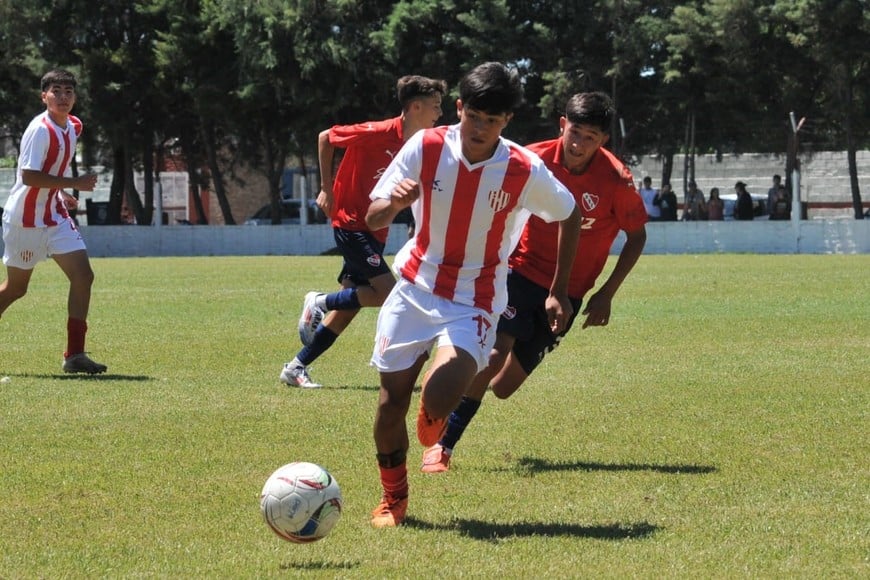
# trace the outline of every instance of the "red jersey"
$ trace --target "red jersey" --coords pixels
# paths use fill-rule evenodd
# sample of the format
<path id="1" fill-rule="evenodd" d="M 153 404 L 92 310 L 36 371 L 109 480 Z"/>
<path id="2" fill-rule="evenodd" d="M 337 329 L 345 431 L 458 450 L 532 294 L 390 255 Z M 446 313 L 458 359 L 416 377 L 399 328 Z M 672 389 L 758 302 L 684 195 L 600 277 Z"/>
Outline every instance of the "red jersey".
<path id="1" fill-rule="evenodd" d="M 620 230 L 634 231 L 644 226 L 648 219 L 642 199 L 635 187 L 633 178 L 628 168 L 606 149 L 600 148 L 584 173 L 580 175 L 571 174 L 562 164 L 562 139 L 555 139 L 532 144 L 527 147 L 539 155 L 554 175 L 570 190 L 582 212 L 582 223 L 579 246 L 570 277 L 568 295 L 581 300 L 593 286 L 604 267 L 614 240 Z M 542 287 L 550 288 L 556 267 L 558 224 L 545 222 L 532 215 L 528 222 L 517 247 L 508 262 L 513 270 Z"/>
<path id="2" fill-rule="evenodd" d="M 333 185 L 334 203 L 333 227 L 354 231 L 369 231 L 364 219 L 370 204 L 369 194 L 404 142 L 401 116 L 386 120 L 366 122 L 352 125 L 336 125 L 329 129 L 328 138 L 331 145 L 346 149 L 335 176 Z M 371 233 L 384 244 L 388 234 L 388 227 Z"/>

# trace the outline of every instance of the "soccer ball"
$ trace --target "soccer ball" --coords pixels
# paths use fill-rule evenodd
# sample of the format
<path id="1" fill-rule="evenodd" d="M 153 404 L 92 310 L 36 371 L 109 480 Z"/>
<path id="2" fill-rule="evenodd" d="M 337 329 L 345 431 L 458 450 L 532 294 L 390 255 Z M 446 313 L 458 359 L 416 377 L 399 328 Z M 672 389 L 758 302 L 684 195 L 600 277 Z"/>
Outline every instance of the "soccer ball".
<path id="1" fill-rule="evenodd" d="M 340 518 L 342 506 L 341 491 L 335 478 L 324 468 L 316 464 L 305 462 L 293 462 L 278 468 L 266 481 L 260 496 L 260 507 L 267 525 L 281 538 L 294 543 L 310 543 L 321 539 L 329 533 Z"/>

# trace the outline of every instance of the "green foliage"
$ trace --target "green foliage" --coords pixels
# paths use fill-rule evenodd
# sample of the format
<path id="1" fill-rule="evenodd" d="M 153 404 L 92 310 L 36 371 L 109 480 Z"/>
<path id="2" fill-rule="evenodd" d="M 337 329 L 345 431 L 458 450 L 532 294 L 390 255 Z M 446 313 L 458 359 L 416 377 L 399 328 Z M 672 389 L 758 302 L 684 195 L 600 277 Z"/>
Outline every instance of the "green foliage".
<path id="1" fill-rule="evenodd" d="M 302 295 L 312 288 L 332 289 L 341 260 L 334 257 L 264 257 L 98 259 L 87 348 L 110 368 L 107 376 L 69 377 L 60 372 L 67 280 L 54 265 L 38 266 L 28 295 L 4 313 L 0 390 L 0 465 L 0 576 L 14 578 L 52 577 L 413 578 L 432 577 L 434 561 L 442 578 L 657 577 L 857 578 L 867 576 L 867 389 L 866 356 L 870 342 L 866 289 L 870 283 L 869 256 L 703 256 L 643 256 L 615 300 L 610 327 L 573 330 L 512 399 L 502 402 L 489 395 L 458 448 L 449 474 L 426 476 L 417 471 L 421 447 L 413 441 L 409 457 L 411 499 L 408 524 L 397 530 L 373 530 L 367 521 L 380 493 L 371 432 L 379 379 L 369 364 L 377 310 L 365 309 L 311 372 L 326 388 L 309 392 L 282 386 L 276 380 L 282 364 L 299 348 L 295 325 Z M 339 479 L 346 505 L 341 520 L 328 539 L 306 546 L 283 543 L 268 530 L 258 511 L 258 493 L 271 470 L 296 458 L 321 462 Z"/>
<path id="2" fill-rule="evenodd" d="M 0 4 L 0 112 L 6 134 L 19 134 L 39 106 L 32 98 L 34 85 L 47 66 L 67 66 L 83 78 L 78 109 L 87 126 L 83 142 L 86 163 L 115 167 L 118 197 L 129 178 L 118 165 L 145 169 L 154 155 L 154 144 L 180 140 L 191 165 L 200 166 L 209 158 L 211 176 L 243 159 L 267 175 L 274 190 L 285 164 L 303 164 L 314 157 L 317 132 L 330 125 L 396 115 L 395 78 L 414 72 L 445 79 L 453 88 L 469 67 L 485 60 L 500 60 L 516 66 L 526 87 L 526 104 L 509 126 L 507 135 L 523 143 L 551 136 L 566 98 L 577 90 L 603 90 L 612 94 L 628 134 L 613 131 L 611 145 L 622 155 L 669 153 L 686 148 L 686 120 L 694 116 L 698 151 L 785 151 L 789 136 L 789 112 L 808 119 L 801 136 L 801 147 L 815 149 L 870 148 L 869 15 L 862 0 L 597 0 L 593 2 L 506 0 L 375 0 L 364 2 L 345 0 L 207 0 L 116 2 L 20 0 Z M 444 122 L 454 121 L 452 107 L 447 106 Z M 219 167 L 216 151 L 226 157 Z"/>

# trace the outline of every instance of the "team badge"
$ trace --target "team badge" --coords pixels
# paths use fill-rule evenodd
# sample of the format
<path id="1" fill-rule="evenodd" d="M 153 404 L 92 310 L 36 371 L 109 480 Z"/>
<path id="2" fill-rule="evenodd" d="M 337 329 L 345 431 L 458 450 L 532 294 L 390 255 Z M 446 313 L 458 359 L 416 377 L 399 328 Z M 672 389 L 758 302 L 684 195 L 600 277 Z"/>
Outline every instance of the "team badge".
<path id="1" fill-rule="evenodd" d="M 584 192 L 581 197 L 582 209 L 587 212 L 591 211 L 597 207 L 599 200 L 599 196 L 586 192 Z"/>
<path id="2" fill-rule="evenodd" d="M 501 316 L 507 320 L 511 320 L 514 319 L 517 313 L 515 307 L 508 305 L 504 311 L 502 312 Z"/>
<path id="3" fill-rule="evenodd" d="M 377 254 L 373 254 L 375 255 L 368 256 L 366 260 L 369 265 L 375 268 L 380 266 L 381 262 L 381 256 Z"/>
<path id="4" fill-rule="evenodd" d="M 491 190 L 488 195 L 489 204 L 493 211 L 497 213 L 506 207 L 510 199 L 510 194 L 501 189 L 497 190 Z"/>

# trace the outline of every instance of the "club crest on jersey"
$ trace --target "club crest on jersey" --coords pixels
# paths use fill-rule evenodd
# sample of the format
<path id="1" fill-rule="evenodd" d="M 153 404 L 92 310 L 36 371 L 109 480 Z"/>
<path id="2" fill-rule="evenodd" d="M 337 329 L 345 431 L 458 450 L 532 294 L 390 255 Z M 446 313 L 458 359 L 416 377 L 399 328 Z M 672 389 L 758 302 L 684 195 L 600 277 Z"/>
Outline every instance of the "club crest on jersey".
<path id="1" fill-rule="evenodd" d="M 497 190 L 491 190 L 488 195 L 489 204 L 493 211 L 497 213 L 505 208 L 510 200 L 510 194 L 501 189 Z"/>
<path id="2" fill-rule="evenodd" d="M 511 320 L 514 319 L 517 313 L 515 307 L 508 305 L 502 313 L 501 316 L 507 320 Z"/>
<path id="3" fill-rule="evenodd" d="M 599 200 L 599 196 L 586 192 L 584 192 L 581 197 L 581 203 L 583 211 L 590 211 L 596 208 L 598 204 Z"/>
<path id="4" fill-rule="evenodd" d="M 367 263 L 373 267 L 379 267 L 381 263 L 381 256 L 376 254 L 375 254 L 366 258 Z"/>

